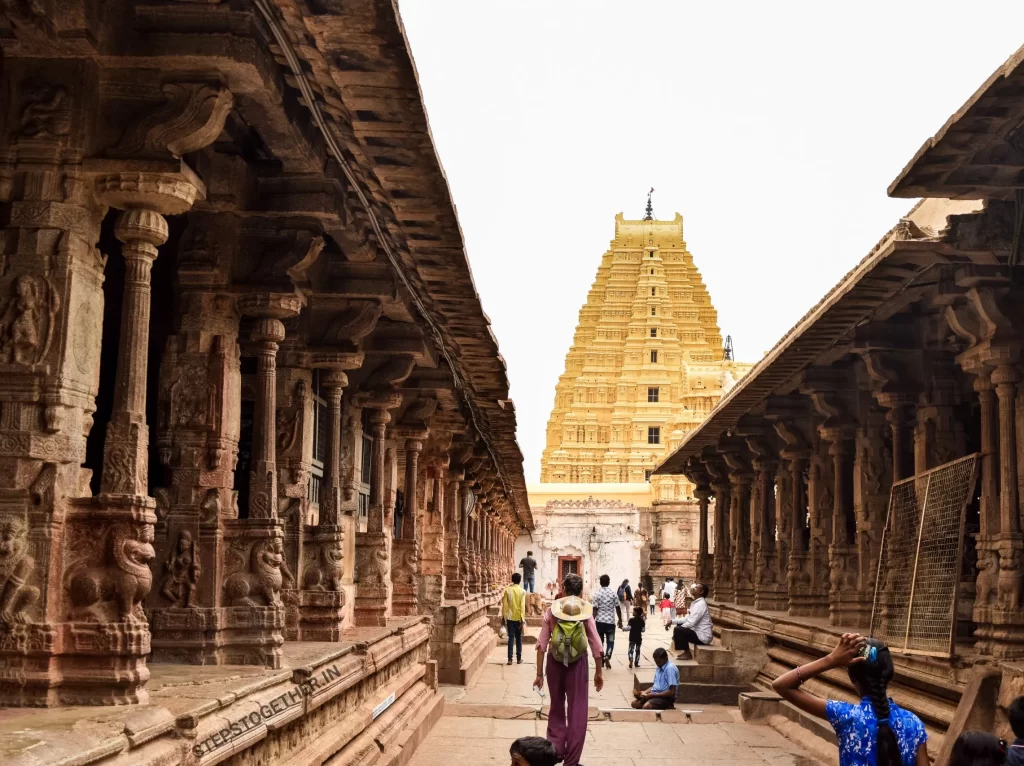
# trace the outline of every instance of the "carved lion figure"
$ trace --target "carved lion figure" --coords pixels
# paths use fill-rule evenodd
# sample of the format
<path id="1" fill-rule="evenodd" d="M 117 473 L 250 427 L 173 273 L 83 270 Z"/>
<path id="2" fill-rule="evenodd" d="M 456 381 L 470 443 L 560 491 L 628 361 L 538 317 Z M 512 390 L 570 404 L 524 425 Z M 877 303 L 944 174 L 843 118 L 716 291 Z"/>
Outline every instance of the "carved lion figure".
<path id="1" fill-rule="evenodd" d="M 147 620 L 141 604 L 151 590 L 153 577 L 149 565 L 156 555 L 153 545 L 154 533 L 152 525 L 141 523 L 117 523 L 110 530 L 104 564 L 76 569 L 70 578 L 69 585 L 71 620 L 90 622 L 124 622 L 143 625 Z"/>
<path id="2" fill-rule="evenodd" d="M 975 603 L 979 605 L 992 605 L 997 592 L 999 565 L 998 552 L 993 550 L 982 550 L 977 561 L 978 573 L 976 583 L 976 594 Z"/>
<path id="3" fill-rule="evenodd" d="M 339 592 L 343 592 L 342 583 L 344 572 L 343 553 L 343 539 L 335 542 L 324 543 L 320 546 L 317 561 L 306 569 L 303 576 L 303 585 L 305 590 Z"/>
<path id="4" fill-rule="evenodd" d="M 286 580 L 290 583 L 293 579 L 284 559 L 282 538 L 273 538 L 258 542 L 252 546 L 249 569 L 233 573 L 225 581 L 224 587 L 228 606 L 283 606 L 280 592 Z M 258 603 L 253 597 L 260 597 L 265 603 Z"/>
<path id="5" fill-rule="evenodd" d="M 1014 548 L 1009 556 L 1004 555 L 1000 557 L 999 564 L 997 604 L 1000 609 L 1007 610 L 1017 610 L 1021 605 L 1022 588 L 1024 590 L 1024 577 L 1020 569 L 1022 551 Z"/>
<path id="6" fill-rule="evenodd" d="M 28 610 L 36 603 L 40 594 L 38 588 L 27 583 L 35 568 L 35 561 L 27 552 L 27 526 L 24 520 L 18 517 L 5 515 L 0 517 L 0 630 L 7 630 L 14 624 L 23 624 L 29 622 Z"/>

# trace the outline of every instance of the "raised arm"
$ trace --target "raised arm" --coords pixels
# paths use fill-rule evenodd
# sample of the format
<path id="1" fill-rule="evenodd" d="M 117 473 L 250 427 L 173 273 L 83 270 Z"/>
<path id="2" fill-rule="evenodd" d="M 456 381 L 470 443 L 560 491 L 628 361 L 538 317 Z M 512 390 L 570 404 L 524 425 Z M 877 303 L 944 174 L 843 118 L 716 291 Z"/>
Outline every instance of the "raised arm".
<path id="1" fill-rule="evenodd" d="M 799 688 L 803 682 L 834 668 L 844 667 L 864 660 L 858 654 L 864 639 L 858 634 L 848 633 L 843 635 L 835 649 L 828 655 L 812 662 L 798 667 L 778 677 L 772 684 L 774 690 L 786 700 L 805 712 L 823 719 L 826 717 L 826 701 Z"/>

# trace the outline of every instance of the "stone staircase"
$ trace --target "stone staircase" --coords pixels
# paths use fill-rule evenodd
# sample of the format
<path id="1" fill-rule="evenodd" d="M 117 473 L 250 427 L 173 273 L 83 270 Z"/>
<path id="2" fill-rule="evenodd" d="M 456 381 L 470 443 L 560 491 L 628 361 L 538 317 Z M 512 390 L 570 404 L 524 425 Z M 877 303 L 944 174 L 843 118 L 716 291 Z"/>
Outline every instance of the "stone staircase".
<path id="1" fill-rule="evenodd" d="M 675 661 L 680 677 L 676 699 L 677 703 L 696 704 L 715 704 L 735 706 L 739 704 L 740 695 L 753 689 L 752 683 L 768 658 L 764 634 L 757 631 L 723 629 L 717 643 L 707 646 L 694 647 L 693 660 L 675 660 L 670 650 L 670 661 Z M 634 688 L 644 690 L 653 684 L 654 668 L 649 668 L 634 674 Z"/>

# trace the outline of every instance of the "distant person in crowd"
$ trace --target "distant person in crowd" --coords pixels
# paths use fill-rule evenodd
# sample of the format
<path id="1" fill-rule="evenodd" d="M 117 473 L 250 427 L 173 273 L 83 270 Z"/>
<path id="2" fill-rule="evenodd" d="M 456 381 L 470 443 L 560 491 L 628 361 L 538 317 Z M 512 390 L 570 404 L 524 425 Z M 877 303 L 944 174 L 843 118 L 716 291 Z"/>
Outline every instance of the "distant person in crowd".
<path id="1" fill-rule="evenodd" d="M 524 590 L 533 593 L 535 590 L 535 574 L 537 566 L 537 562 L 533 557 L 533 551 L 527 551 L 526 556 L 519 562 L 519 566 L 523 571 L 523 584 Z"/>
<path id="2" fill-rule="evenodd" d="M 847 632 L 842 636 L 837 646 L 829 655 L 785 673 L 774 681 L 773 688 L 784 699 L 803 711 L 828 721 L 837 734 L 840 766 L 929 766 L 926 741 L 927 735 L 922 721 L 914 714 L 901 708 L 887 697 L 886 689 L 894 674 L 894 666 L 889 650 L 883 642 Z M 850 680 L 862 700 L 857 704 L 822 699 L 800 689 L 802 683 L 832 669 L 846 667 Z"/>
<path id="3" fill-rule="evenodd" d="M 537 675 L 533 685 L 538 690 L 543 688 L 545 670 L 550 696 L 550 709 L 546 734 L 568 766 L 579 766 L 587 732 L 589 699 L 587 648 L 595 659 L 594 687 L 599 693 L 603 687 L 603 649 L 593 616 L 593 606 L 582 599 L 583 581 L 579 575 L 571 574 L 565 577 L 562 587 L 567 595 L 553 603 L 545 613 L 542 627 L 537 643 Z"/>
<path id="4" fill-rule="evenodd" d="M 667 592 L 663 592 L 659 607 L 661 611 L 663 624 L 667 630 L 674 616 L 674 605 Z"/>
<path id="5" fill-rule="evenodd" d="M 673 598 L 676 612 L 676 616 L 681 616 L 687 612 L 690 589 L 687 588 L 682 578 L 679 578 L 676 583 L 676 589 Z"/>
<path id="6" fill-rule="evenodd" d="M 605 667 L 610 668 L 611 664 L 610 660 L 614 649 L 616 625 L 617 595 L 610 587 L 610 576 L 604 573 L 599 579 L 600 587 L 593 595 L 592 600 L 596 627 L 604 648 L 603 662 Z"/>
<path id="7" fill-rule="evenodd" d="M 681 617 L 675 617 L 670 621 L 675 627 L 673 633 L 673 645 L 678 654 L 676 659 L 692 659 L 690 645 L 709 645 L 713 638 L 713 626 L 709 610 L 706 602 L 707 586 L 701 583 L 694 583 L 691 589 L 693 599 L 685 616 Z"/>
<path id="8" fill-rule="evenodd" d="M 555 599 L 560 589 L 560 585 L 553 581 L 549 581 L 546 586 L 547 595 L 550 600 Z"/>
<path id="9" fill-rule="evenodd" d="M 962 733 L 955 742 L 952 749 L 949 766 L 1002 766 L 1010 762 L 1008 758 L 1008 749 L 1005 741 L 992 734 L 985 732 L 974 731 Z"/>
<path id="10" fill-rule="evenodd" d="M 628 622 L 629 634 L 629 644 L 628 648 L 629 668 L 639 667 L 640 663 L 640 653 L 643 635 L 645 631 L 645 612 L 644 608 L 638 605 L 634 609 L 633 615 Z"/>
<path id="11" fill-rule="evenodd" d="M 515 645 L 517 663 L 522 665 L 522 648 L 523 628 L 525 621 L 525 611 L 526 593 L 520 584 L 522 576 L 516 571 L 512 575 L 512 584 L 505 588 L 502 600 L 501 615 L 507 630 L 508 650 L 508 665 L 512 665 L 513 657 L 513 645 Z"/>
<path id="12" fill-rule="evenodd" d="M 638 709 L 665 710 L 673 707 L 676 696 L 676 690 L 679 683 L 679 675 L 678 668 L 670 662 L 667 651 L 663 647 L 659 647 L 653 651 L 653 658 L 657 666 L 652 686 L 646 692 L 635 688 L 634 693 L 635 699 L 631 707 Z"/>
<path id="13" fill-rule="evenodd" d="M 675 589 L 676 591 L 676 585 L 675 581 L 671 578 L 666 578 L 665 582 L 662 588 L 662 591 L 667 593 L 669 600 L 674 599 Z"/>
<path id="14" fill-rule="evenodd" d="M 633 598 L 632 590 L 628 579 L 624 579 L 617 590 L 618 606 L 618 627 L 624 630 L 624 620 L 628 619 Z"/>
<path id="15" fill-rule="evenodd" d="M 547 740 L 541 737 L 531 736 L 520 738 L 514 741 L 510 747 L 511 766 L 555 766 L 563 761 L 554 746 Z"/>
<path id="16" fill-rule="evenodd" d="M 1024 766 L 1024 697 L 1018 697 L 1009 705 L 1008 714 L 1009 722 L 1014 733 L 1015 739 L 1008 749 L 1006 761 L 1007 766 Z"/>
<path id="17" fill-rule="evenodd" d="M 641 582 L 635 592 L 634 597 L 634 608 L 640 608 L 642 612 L 642 615 L 646 617 L 650 597 L 648 592 L 644 585 Z"/>

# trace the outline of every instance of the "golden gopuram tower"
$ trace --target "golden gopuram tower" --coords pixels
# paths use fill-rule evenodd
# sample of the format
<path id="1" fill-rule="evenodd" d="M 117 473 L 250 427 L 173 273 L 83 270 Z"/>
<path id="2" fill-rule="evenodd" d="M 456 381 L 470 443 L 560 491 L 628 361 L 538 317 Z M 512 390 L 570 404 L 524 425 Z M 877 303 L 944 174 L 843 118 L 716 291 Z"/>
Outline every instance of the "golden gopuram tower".
<path id="1" fill-rule="evenodd" d="M 544 522 L 543 509 L 590 509 L 590 536 L 599 535 L 602 512 L 625 505 L 637 508 L 643 550 L 641 570 L 652 575 L 690 576 L 698 540 L 693 486 L 682 476 L 651 477 L 651 471 L 680 442 L 685 434 L 703 421 L 719 400 L 752 365 L 734 361 L 728 339 L 724 343 L 710 295 L 684 241 L 683 217 L 677 212 L 672 220 L 655 220 L 649 195 L 646 214 L 642 220 L 626 220 L 621 212 L 615 218 L 615 236 L 601 260 L 566 359 L 565 371 L 558 380 L 541 466 L 541 484 L 530 487 L 531 504 Z M 549 526 L 564 525 L 552 515 Z M 561 536 L 549 529 L 548 537 Z"/>

